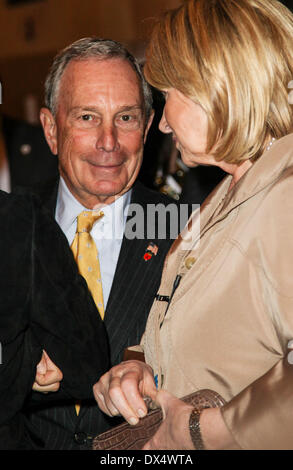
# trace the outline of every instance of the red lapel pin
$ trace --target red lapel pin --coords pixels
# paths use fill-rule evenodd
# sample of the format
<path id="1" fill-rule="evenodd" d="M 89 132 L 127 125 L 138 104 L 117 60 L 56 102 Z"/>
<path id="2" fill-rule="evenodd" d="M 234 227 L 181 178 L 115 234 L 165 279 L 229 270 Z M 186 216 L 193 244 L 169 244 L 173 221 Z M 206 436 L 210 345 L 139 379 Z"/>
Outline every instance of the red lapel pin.
<path id="1" fill-rule="evenodd" d="M 153 255 L 156 256 L 158 252 L 158 246 L 151 242 L 148 246 L 145 253 L 143 257 L 145 261 L 147 261 L 151 259 Z"/>

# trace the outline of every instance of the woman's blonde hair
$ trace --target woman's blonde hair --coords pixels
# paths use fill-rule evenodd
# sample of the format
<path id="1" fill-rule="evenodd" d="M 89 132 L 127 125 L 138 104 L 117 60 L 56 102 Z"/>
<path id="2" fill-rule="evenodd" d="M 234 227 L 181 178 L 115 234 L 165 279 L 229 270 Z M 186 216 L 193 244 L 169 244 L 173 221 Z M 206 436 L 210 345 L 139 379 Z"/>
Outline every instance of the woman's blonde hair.
<path id="1" fill-rule="evenodd" d="M 246 159 L 257 159 L 263 152 L 271 137 L 279 138 L 293 131 L 293 109 L 289 102 L 289 82 L 293 80 L 293 15 L 286 7 L 276 0 L 187 0 L 179 8 L 167 12 L 155 25 L 147 51 L 147 60 L 144 71 L 149 83 L 160 90 L 176 88 L 201 106 L 207 114 L 209 123 L 207 153 L 216 145 L 215 159 L 237 164 Z"/>

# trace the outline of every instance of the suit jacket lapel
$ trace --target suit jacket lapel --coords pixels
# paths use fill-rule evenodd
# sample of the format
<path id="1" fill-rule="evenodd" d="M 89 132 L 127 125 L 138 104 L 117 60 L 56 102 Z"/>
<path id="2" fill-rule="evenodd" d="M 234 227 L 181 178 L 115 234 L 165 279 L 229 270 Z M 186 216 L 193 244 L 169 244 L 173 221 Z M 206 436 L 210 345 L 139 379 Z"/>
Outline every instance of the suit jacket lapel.
<path id="1" fill-rule="evenodd" d="M 151 305 L 153 298 L 153 293 L 148 298 L 148 292 L 153 292 L 153 287 L 154 277 L 157 280 L 162 268 L 162 259 L 166 254 L 171 242 L 157 239 L 151 240 L 147 238 L 129 240 L 124 236 L 113 282 L 108 302 L 104 319 L 110 340 L 111 359 L 114 364 L 117 360 L 117 356 L 121 355 L 121 349 L 122 345 L 134 345 L 130 338 L 133 337 L 130 330 L 135 330 L 136 324 L 140 322 L 144 325 L 146 313 L 143 309 L 141 297 L 144 295 Z M 157 194 L 152 201 L 151 195 L 154 194 L 137 182 L 133 189 L 131 203 L 139 204 L 143 207 L 145 216 L 145 229 L 146 227 L 146 208 L 148 203 L 158 204 Z M 150 241 L 154 242 L 158 248 L 158 254 L 147 261 L 144 260 L 144 255 L 148 246 Z"/>

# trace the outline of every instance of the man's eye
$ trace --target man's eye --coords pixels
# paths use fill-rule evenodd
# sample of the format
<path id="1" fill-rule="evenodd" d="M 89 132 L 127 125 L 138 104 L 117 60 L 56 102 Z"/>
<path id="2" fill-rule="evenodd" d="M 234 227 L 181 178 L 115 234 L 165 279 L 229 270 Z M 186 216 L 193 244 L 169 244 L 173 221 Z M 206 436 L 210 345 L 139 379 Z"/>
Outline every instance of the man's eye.
<path id="1" fill-rule="evenodd" d="M 84 114 L 86 115 L 82 115 L 81 118 L 83 121 L 89 121 L 93 120 L 93 116 L 89 114 Z"/>
<path id="2" fill-rule="evenodd" d="M 132 113 L 118 114 L 116 120 L 116 125 L 119 126 L 126 131 L 128 130 L 130 131 L 138 128 L 140 124 L 141 121 L 140 114 L 135 112 L 130 112 Z"/>
<path id="3" fill-rule="evenodd" d="M 130 122 L 128 121 L 132 120 L 132 116 L 128 115 L 122 115 L 121 118 L 124 122 Z"/>

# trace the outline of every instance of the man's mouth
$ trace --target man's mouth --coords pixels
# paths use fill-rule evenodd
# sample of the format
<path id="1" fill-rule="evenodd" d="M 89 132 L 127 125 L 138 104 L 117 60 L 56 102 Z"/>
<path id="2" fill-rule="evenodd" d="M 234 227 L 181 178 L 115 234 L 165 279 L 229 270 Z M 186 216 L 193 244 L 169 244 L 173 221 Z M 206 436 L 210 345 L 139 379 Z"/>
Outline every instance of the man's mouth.
<path id="1" fill-rule="evenodd" d="M 98 169 L 107 171 L 108 169 L 109 171 L 117 169 L 123 165 L 123 162 L 111 163 L 102 163 L 95 161 L 87 159 L 86 162 L 92 166 L 96 167 Z"/>

